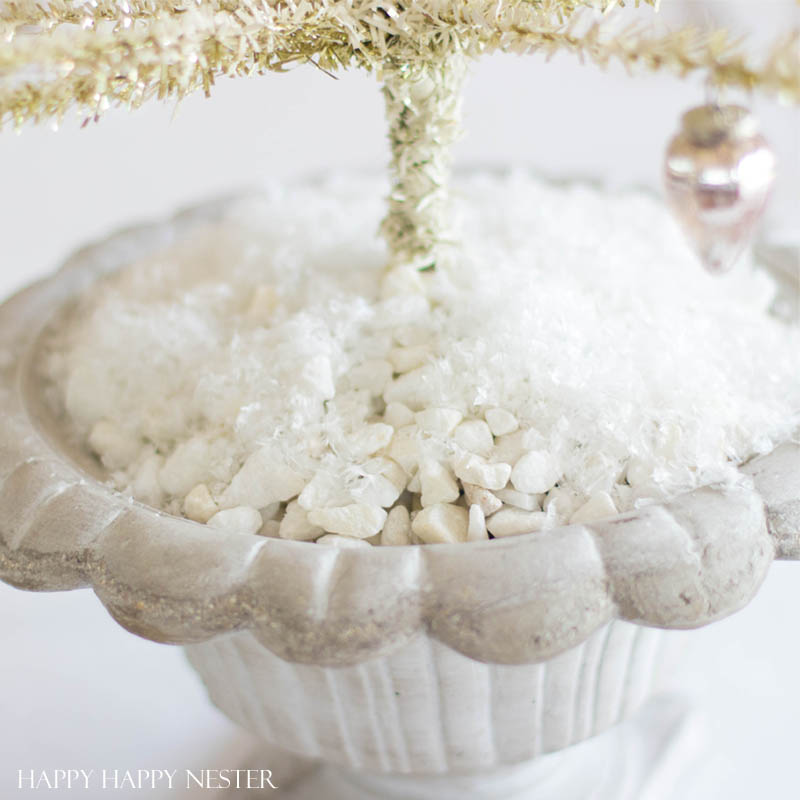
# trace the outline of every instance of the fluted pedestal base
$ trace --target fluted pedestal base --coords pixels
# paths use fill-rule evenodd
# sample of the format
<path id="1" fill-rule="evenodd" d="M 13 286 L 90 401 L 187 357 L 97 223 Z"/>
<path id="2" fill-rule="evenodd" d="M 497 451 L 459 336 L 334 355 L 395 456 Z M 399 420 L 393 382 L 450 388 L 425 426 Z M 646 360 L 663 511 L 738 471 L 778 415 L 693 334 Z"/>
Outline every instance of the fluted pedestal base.
<path id="1" fill-rule="evenodd" d="M 682 696 L 666 695 L 653 700 L 633 719 L 578 745 L 505 769 L 481 773 L 431 776 L 379 775 L 357 772 L 302 760 L 271 750 L 249 760 L 247 767 L 272 770 L 279 790 L 270 792 L 287 800 L 463 800 L 679 800 L 682 783 L 704 756 L 708 744 L 702 719 Z M 230 792 L 230 798 L 244 798 L 243 792 Z"/>

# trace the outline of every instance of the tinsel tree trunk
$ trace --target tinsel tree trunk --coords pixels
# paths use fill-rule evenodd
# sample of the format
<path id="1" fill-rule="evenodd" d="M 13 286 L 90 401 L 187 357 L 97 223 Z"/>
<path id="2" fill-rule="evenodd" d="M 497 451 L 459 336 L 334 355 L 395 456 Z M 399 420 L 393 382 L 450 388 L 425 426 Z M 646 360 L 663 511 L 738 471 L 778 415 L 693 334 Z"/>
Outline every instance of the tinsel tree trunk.
<path id="1" fill-rule="evenodd" d="M 452 145 L 461 133 L 462 88 L 466 71 L 466 58 L 459 52 L 449 51 L 423 63 L 389 63 L 383 70 L 383 89 L 389 126 L 392 188 L 388 201 L 388 213 L 382 224 L 382 233 L 389 247 L 389 268 L 433 269 L 440 263 L 452 238 L 449 215 L 449 179 Z"/>

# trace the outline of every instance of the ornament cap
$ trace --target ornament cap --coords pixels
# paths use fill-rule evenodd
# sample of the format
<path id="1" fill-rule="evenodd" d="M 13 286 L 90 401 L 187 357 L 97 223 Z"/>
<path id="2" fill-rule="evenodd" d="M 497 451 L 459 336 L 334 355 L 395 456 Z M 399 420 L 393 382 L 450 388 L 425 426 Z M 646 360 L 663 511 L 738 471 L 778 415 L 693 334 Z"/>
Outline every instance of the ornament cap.
<path id="1" fill-rule="evenodd" d="M 724 141 L 747 139 L 758 134 L 760 129 L 758 120 L 748 109 L 737 105 L 727 105 L 708 104 L 690 109 L 682 115 L 682 131 L 692 143 L 701 147 L 713 147 Z"/>

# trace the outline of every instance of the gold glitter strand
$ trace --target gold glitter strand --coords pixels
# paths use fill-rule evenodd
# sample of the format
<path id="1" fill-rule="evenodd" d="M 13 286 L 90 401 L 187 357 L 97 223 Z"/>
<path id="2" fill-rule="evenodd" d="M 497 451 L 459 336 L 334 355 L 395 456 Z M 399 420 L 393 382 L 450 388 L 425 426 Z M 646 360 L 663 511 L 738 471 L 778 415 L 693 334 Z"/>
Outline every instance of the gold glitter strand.
<path id="1" fill-rule="evenodd" d="M 385 100 L 392 158 L 391 162 L 392 188 L 388 201 L 389 211 L 380 228 L 390 250 L 390 267 L 412 265 L 424 270 L 435 267 L 442 247 L 450 240 L 448 191 L 451 146 L 461 133 L 462 86 L 466 72 L 466 59 L 459 51 L 453 49 L 424 64 L 391 63 L 383 69 L 383 92 Z"/>

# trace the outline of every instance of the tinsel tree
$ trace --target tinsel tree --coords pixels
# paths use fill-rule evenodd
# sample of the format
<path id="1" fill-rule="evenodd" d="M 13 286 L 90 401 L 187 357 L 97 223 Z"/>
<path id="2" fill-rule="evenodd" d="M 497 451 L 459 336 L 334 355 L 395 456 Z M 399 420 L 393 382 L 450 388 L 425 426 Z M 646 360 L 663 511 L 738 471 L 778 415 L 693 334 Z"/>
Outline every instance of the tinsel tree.
<path id="1" fill-rule="evenodd" d="M 603 66 L 615 61 L 633 69 L 669 70 L 682 76 L 701 71 L 712 85 L 762 90 L 786 102 L 800 101 L 800 30 L 783 31 L 759 58 L 748 52 L 742 39 L 724 30 L 689 28 L 660 33 L 640 15 L 632 22 L 621 0 L 87 0 L 76 2 L 69 0 L 8 0 L 0 6 L 0 24 L 5 43 L 0 51 L 0 124 L 17 126 L 62 116 L 74 106 L 90 121 L 115 104 L 135 108 L 151 98 L 180 98 L 199 89 L 208 94 L 218 78 L 286 70 L 292 64 L 308 61 L 329 72 L 353 66 L 372 70 L 384 86 L 392 157 L 392 187 L 382 231 L 389 247 L 391 274 L 430 269 L 447 256 L 450 238 L 447 209 L 449 151 L 460 130 L 461 88 L 469 59 L 491 51 L 550 54 L 564 50 Z"/>

